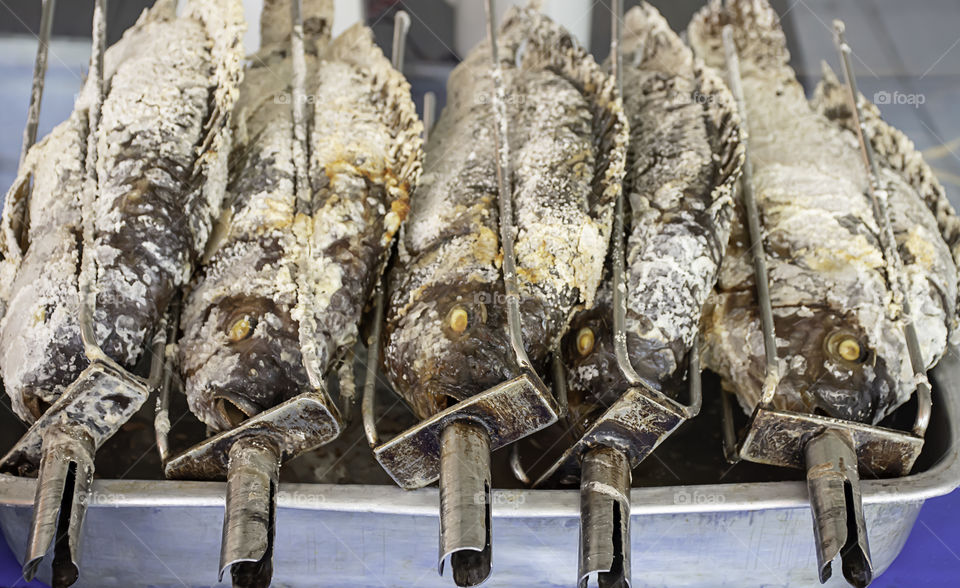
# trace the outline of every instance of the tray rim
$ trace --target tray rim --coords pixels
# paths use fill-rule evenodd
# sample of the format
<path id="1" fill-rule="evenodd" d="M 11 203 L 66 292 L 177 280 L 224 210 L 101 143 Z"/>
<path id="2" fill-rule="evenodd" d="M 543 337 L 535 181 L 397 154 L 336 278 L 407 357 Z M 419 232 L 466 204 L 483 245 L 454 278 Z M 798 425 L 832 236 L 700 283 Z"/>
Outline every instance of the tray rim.
<path id="1" fill-rule="evenodd" d="M 763 482 L 645 487 L 631 489 L 631 515 L 636 516 L 799 508 L 809 508 L 806 483 L 802 481 Z M 951 346 L 932 373 L 937 382 L 951 437 L 945 454 L 927 470 L 899 478 L 861 480 L 863 505 L 916 502 L 948 494 L 960 486 L 960 394 L 954 393 L 960 383 L 960 352 Z M 344 485 L 297 483 L 281 483 L 277 508 L 305 511 L 330 511 L 436 517 L 439 496 L 436 487 L 407 490 L 388 485 Z M 96 479 L 93 485 L 93 499 L 88 509 L 161 507 L 223 508 L 225 501 L 225 482 L 199 481 Z M 495 489 L 493 493 L 493 515 L 497 518 L 566 518 L 579 516 L 579 493 L 578 489 L 546 490 L 522 489 L 517 490 Z M 0 507 L 33 507 L 36 479 L 0 473 Z M 724 498 L 706 503 L 676 499 L 684 493 Z"/>

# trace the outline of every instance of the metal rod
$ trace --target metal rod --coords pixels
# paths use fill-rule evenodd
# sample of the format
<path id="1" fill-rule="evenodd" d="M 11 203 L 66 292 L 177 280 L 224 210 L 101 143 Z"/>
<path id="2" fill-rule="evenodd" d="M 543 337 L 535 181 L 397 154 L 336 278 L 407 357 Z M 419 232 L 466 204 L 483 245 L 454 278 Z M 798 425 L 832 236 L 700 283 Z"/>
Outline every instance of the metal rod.
<path id="1" fill-rule="evenodd" d="M 881 185 L 879 171 L 872 145 L 866 136 L 861 110 L 860 95 L 850 57 L 851 50 L 845 39 L 845 26 L 842 21 L 834 20 L 835 43 L 840 56 L 847 85 L 850 94 L 851 106 L 863 160 L 869 180 L 868 185 L 875 218 L 881 230 L 881 238 L 888 267 L 889 277 L 895 290 L 894 295 L 902 303 L 903 329 L 911 364 L 917 384 L 918 410 L 913 429 L 915 435 L 922 437 L 928 427 L 932 405 L 931 391 L 921 350 L 903 275 L 903 267 L 889 215 L 886 190 Z"/>
<path id="2" fill-rule="evenodd" d="M 161 463 L 165 466 L 169 457 L 169 433 L 171 426 L 169 414 L 170 406 L 170 398 L 174 369 L 171 365 L 173 358 L 167 355 L 167 344 L 176 340 L 176 336 L 180 320 L 181 301 L 178 297 L 171 302 L 165 321 L 155 339 L 152 352 L 153 358 L 149 383 L 149 387 L 158 389 L 157 406 L 154 419 L 154 424 L 158 453 L 161 459 Z"/>
<path id="3" fill-rule="evenodd" d="M 840 430 L 828 430 L 808 441 L 804 448 L 807 481 L 817 543 L 818 570 L 821 583 L 825 583 L 832 575 L 832 562 L 837 556 L 841 556 L 843 576 L 855 587 L 865 587 L 871 582 L 873 574 L 865 523 L 863 515 L 858 470 L 858 460 L 850 436 Z"/>
<path id="4" fill-rule="evenodd" d="M 445 562 L 449 558 L 454 580 L 458 586 L 477 586 L 489 577 L 492 565 L 490 441 L 486 430 L 476 424 L 458 420 L 447 426 L 441 435 L 440 496 L 440 545 L 438 569 L 442 576 Z"/>
<path id="5" fill-rule="evenodd" d="M 628 457 L 619 450 L 608 447 L 601 447 L 587 451 L 583 456 L 580 495 L 581 515 L 578 570 L 578 587 L 585 588 L 595 575 L 599 587 L 624 587 L 630 585 L 630 499 L 631 471 Z"/>
<path id="6" fill-rule="evenodd" d="M 742 198 L 747 218 L 760 314 L 766 362 L 766 372 L 760 402 L 762 406 L 769 405 L 773 400 L 779 380 L 779 372 L 772 305 L 770 297 L 767 265 L 761 223 L 752 181 L 753 175 L 752 161 L 748 147 L 745 152 L 741 181 Z M 737 52 L 733 37 L 733 31 L 731 25 L 725 25 L 722 31 L 723 44 L 728 71 L 728 81 L 741 117 L 741 134 L 747 144 L 749 136 L 747 113 Z"/>
<path id="7" fill-rule="evenodd" d="M 42 560 L 52 547 L 54 553 L 52 581 L 52 586 L 68 586 L 74 583 L 79 575 L 79 562 L 81 530 L 91 492 L 93 478 L 95 445 L 94 440 L 80 428 L 66 429 L 55 425 L 45 432 L 42 447 L 42 455 L 39 468 L 34 506 L 23 569 L 23 577 L 29 581 L 35 576 Z"/>
<path id="8" fill-rule="evenodd" d="M 644 385 L 654 387 L 637 373 L 629 358 L 626 331 L 626 281 L 625 228 L 625 205 L 622 189 L 615 202 L 614 219 L 612 231 L 613 299 L 614 350 L 619 369 L 630 386 Z M 618 96 L 622 91 L 622 55 L 621 38 L 622 2 L 618 0 L 611 0 L 611 75 L 615 78 Z"/>
<path id="9" fill-rule="evenodd" d="M 424 145 L 428 142 L 430 134 L 435 123 L 436 101 L 436 93 L 429 91 L 424 94 L 423 129 L 424 127 Z"/>
<path id="10" fill-rule="evenodd" d="M 375 412 L 376 392 L 376 379 L 379 362 L 379 347 L 385 311 L 385 300 L 387 287 L 385 274 L 380 280 L 374 294 L 374 312 L 370 334 L 367 344 L 367 351 L 365 377 L 362 395 L 361 408 L 364 432 L 369 445 L 373 447 L 379 444 L 379 437 L 376 426 Z M 398 71 L 402 72 L 406 38 L 410 25 L 409 15 L 403 10 L 397 12 L 394 23 L 392 66 Z M 432 119 L 434 106 L 432 102 L 428 106 L 427 98 L 433 98 L 433 93 L 429 92 L 424 96 L 424 144 L 429 128 L 426 123 L 428 115 Z"/>
<path id="11" fill-rule="evenodd" d="M 94 207 L 98 191 L 97 164 L 97 138 L 104 95 L 104 79 L 103 64 L 106 42 L 106 0 L 95 0 L 92 27 L 92 35 L 93 45 L 88 80 L 92 81 L 92 94 L 88 112 L 88 126 L 87 149 L 85 165 L 86 178 L 82 209 L 83 239 L 84 243 L 79 280 L 80 298 L 79 320 L 82 341 L 87 358 L 91 361 L 108 361 L 107 357 L 97 343 L 93 325 L 96 303 L 96 296 L 93 286 L 96 276 L 96 260 L 93 254 L 95 212 Z"/>
<path id="12" fill-rule="evenodd" d="M 517 279 L 514 246 L 515 233 L 511 184 L 511 175 L 505 91 L 503 84 L 503 75 L 498 55 L 495 17 L 493 0 L 485 0 L 485 5 L 489 40 L 491 49 L 492 71 L 494 90 L 491 102 L 494 112 L 496 124 L 495 135 L 497 148 L 496 171 L 498 192 L 500 236 L 502 244 L 503 255 L 502 270 L 505 296 L 508 314 L 508 326 L 511 345 L 515 354 L 517 363 L 521 370 L 534 371 L 525 349 L 522 336 L 519 306 L 520 300 Z"/>
<path id="13" fill-rule="evenodd" d="M 221 581 L 225 572 L 230 567 L 234 586 L 269 586 L 272 573 L 272 560 L 276 507 L 276 497 L 280 464 L 279 449 L 262 437 L 255 436 L 239 439 L 230 447 L 227 480 L 226 506 L 221 547 L 219 577 Z"/>
<path id="14" fill-rule="evenodd" d="M 26 125 L 24 131 L 19 166 L 23 165 L 27 153 L 36 140 L 41 105 L 48 59 L 48 52 L 50 40 L 53 14 L 55 9 L 55 0 L 43 0 L 41 18 L 38 34 L 38 44 L 34 67 L 32 85 Z"/>
<path id="15" fill-rule="evenodd" d="M 394 24 L 391 62 L 393 66 L 398 72 L 402 72 L 404 64 L 404 60 L 406 36 L 408 34 L 411 22 L 409 15 L 404 10 L 398 10 L 395 15 Z"/>
<path id="16" fill-rule="evenodd" d="M 372 320 L 371 330 L 367 345 L 367 357 L 361 409 L 364 432 L 368 443 L 371 448 L 379 444 L 379 438 L 377 430 L 375 416 L 376 384 L 377 372 L 379 364 L 379 347 L 384 317 L 386 282 L 385 276 L 374 293 L 374 314 Z"/>
<path id="17" fill-rule="evenodd" d="M 308 150 L 306 122 L 306 98 L 305 94 L 306 74 L 306 65 L 301 0 L 291 0 L 290 4 L 292 28 L 290 38 L 292 71 L 291 94 L 294 139 L 293 144 L 293 159 L 296 176 L 296 192 L 297 212 L 304 214 L 311 214 L 311 192 L 308 188 Z"/>
<path id="18" fill-rule="evenodd" d="M 721 390 L 722 410 L 723 446 L 725 459 L 731 463 L 737 463 L 741 459 L 737 441 L 737 436 L 734 427 L 734 412 L 731 398 L 734 393 Z"/>
<path id="19" fill-rule="evenodd" d="M 702 404 L 702 384 L 700 362 L 700 336 L 698 332 L 694 338 L 693 343 L 688 353 L 688 373 L 687 377 L 688 385 L 688 403 L 684 408 L 684 413 L 687 418 L 691 418 L 699 414 Z"/>

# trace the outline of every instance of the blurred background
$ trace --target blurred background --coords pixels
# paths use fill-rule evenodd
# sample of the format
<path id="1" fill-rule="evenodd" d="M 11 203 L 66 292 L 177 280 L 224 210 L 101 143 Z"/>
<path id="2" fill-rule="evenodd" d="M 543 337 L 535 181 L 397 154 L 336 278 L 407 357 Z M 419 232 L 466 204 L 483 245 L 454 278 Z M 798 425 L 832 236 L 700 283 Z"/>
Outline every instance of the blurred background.
<path id="1" fill-rule="evenodd" d="M 835 0 L 772 0 L 788 36 L 793 65 L 809 93 L 819 79 L 823 60 L 839 71 L 838 59 L 832 41 L 831 20 L 844 19 L 862 92 L 879 105 L 885 118 L 912 138 L 944 184 L 954 206 L 960 208 L 960 5 L 956 0 L 875 0 L 858 2 Z M 388 56 L 394 15 L 401 8 L 409 13 L 412 21 L 404 72 L 411 81 L 418 106 L 425 91 L 435 91 L 442 107 L 447 76 L 463 55 L 485 35 L 483 5 L 479 0 L 337 0 L 336 33 L 361 19 L 371 26 Z M 0 196 L 15 178 L 28 102 L 41 8 L 41 0 L 0 0 L 0 155 Z M 875 582 L 874 586 L 951 586 L 960 578 L 960 493 L 927 502 L 903 553 L 891 569 Z M 69 114 L 88 67 L 92 0 L 61 0 L 57 3 L 38 137 L 42 137 Z M 544 10 L 574 33 L 599 61 L 606 58 L 609 45 L 610 19 L 607 0 L 543 0 Z M 114 42 L 152 0 L 108 1 L 108 41 Z M 703 0 L 661 0 L 651 2 L 665 15 L 676 30 L 683 30 L 692 14 L 703 4 Z M 0 540 L 0 587 L 41 585 L 23 582 L 13 555 Z M 244 1 L 250 26 L 245 41 L 248 52 L 258 48 L 260 0 Z M 524 1 L 497 0 L 500 15 L 510 6 Z M 627 9 L 638 2 L 625 0 Z"/>

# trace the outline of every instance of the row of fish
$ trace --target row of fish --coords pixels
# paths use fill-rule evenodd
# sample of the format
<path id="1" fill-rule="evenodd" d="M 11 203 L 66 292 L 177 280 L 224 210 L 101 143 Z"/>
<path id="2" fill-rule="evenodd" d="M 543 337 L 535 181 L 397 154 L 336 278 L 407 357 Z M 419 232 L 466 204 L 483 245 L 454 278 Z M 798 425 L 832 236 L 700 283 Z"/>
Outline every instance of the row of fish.
<path id="1" fill-rule="evenodd" d="M 809 101 L 792 70 L 778 17 L 764 0 L 713 1 L 692 19 L 685 41 L 645 2 L 625 15 L 621 62 L 599 63 L 534 6 L 510 10 L 495 41 L 481 42 L 450 75 L 445 109 L 425 146 L 408 83 L 376 46 L 370 29 L 358 24 L 331 40 L 332 0 L 302 0 L 303 27 L 292 27 L 290 2 L 265 2 L 261 25 L 262 49 L 242 65 L 242 4 L 235 0 L 190 0 L 179 17 L 172 1 L 158 0 L 105 56 L 103 97 L 88 80 L 71 117 L 30 150 L 6 199 L 0 236 L 0 374 L 17 415 L 31 423 L 52 407 L 90 361 L 80 332 L 85 280 L 89 280 L 96 343 L 114 362 L 133 370 L 178 291 L 185 291 L 177 357 L 190 410 L 213 431 L 227 431 L 306 392 L 331 393 L 327 381 L 339 372 L 341 409 L 352 400 L 350 367 L 375 288 L 387 273 L 382 368 L 393 388 L 419 419 L 428 422 L 528 370 L 547 375 L 553 358 L 564 366 L 547 381 L 567 391 L 565 424 L 579 435 L 636 383 L 675 398 L 701 338 L 703 365 L 717 373 L 748 414 L 759 404 L 766 377 L 761 321 L 745 216 L 737 195 L 746 150 L 754 162 L 751 181 L 762 219 L 780 367 L 775 407 L 875 425 L 909 398 L 917 385 L 903 333 L 906 320 L 916 324 L 924 368 L 933 367 L 957 336 L 960 224 L 941 187 L 909 140 L 866 105 L 863 131 L 879 160 L 897 251 L 886 251 L 872 203 L 847 88 L 829 70 Z M 721 31 L 730 25 L 739 56 L 746 111 L 740 112 L 728 86 Z M 624 202 L 625 289 L 619 298 L 610 243 L 617 200 Z M 513 343 L 505 272 L 515 263 L 522 350 Z M 613 319 L 618 298 L 624 301 L 628 374 L 618 361 Z M 914 312 L 904 317 L 904 297 Z"/>

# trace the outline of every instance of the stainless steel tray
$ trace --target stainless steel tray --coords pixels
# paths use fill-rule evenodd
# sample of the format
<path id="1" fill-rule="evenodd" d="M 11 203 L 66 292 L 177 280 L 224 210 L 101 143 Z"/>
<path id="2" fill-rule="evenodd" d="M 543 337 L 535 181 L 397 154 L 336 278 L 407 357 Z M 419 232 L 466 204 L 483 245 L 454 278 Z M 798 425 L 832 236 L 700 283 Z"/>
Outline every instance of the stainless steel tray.
<path id="1" fill-rule="evenodd" d="M 818 586 L 812 522 L 802 475 L 745 464 L 732 483 L 642 487 L 632 489 L 633 582 L 637 586 Z M 452 586 L 452 579 L 436 575 L 437 495 L 435 487 L 410 492 L 385 484 L 332 485 L 282 482 L 279 493 L 274 578 L 275 586 Z M 224 502 L 224 484 L 211 482 L 131 481 L 97 479 L 85 523 L 79 586 L 215 586 Z M 960 360 L 953 350 L 934 371 L 934 418 L 915 474 L 897 479 L 863 481 L 863 501 L 875 569 L 886 570 L 903 546 L 925 499 L 949 493 L 960 484 L 960 397 L 952 390 L 960 380 Z M 577 490 L 496 490 L 493 499 L 494 570 L 488 586 L 571 586 L 575 578 L 579 511 Z M 15 555 L 24 552 L 35 486 L 34 480 L 0 475 L 0 526 Z M 689 440 L 684 452 L 700 444 L 702 453 L 721 455 L 721 448 L 713 437 Z M 368 453 L 359 430 L 353 430 L 355 450 Z M 645 462 L 635 476 L 640 483 L 664 477 L 644 473 Z M 676 451 L 661 457 L 683 473 Z M 750 482 L 772 476 L 795 477 L 792 481 Z M 49 559 L 39 577 L 49 579 Z M 827 585 L 844 586 L 842 576 Z"/>

